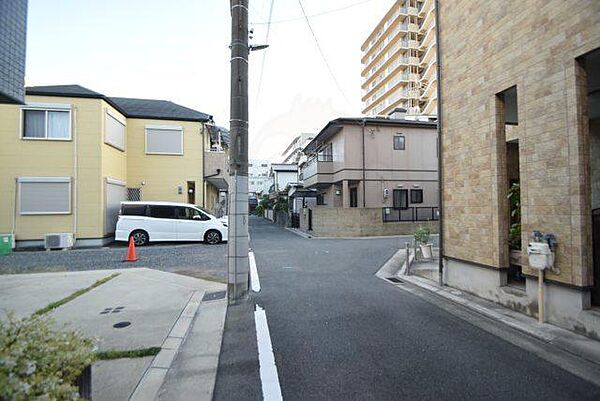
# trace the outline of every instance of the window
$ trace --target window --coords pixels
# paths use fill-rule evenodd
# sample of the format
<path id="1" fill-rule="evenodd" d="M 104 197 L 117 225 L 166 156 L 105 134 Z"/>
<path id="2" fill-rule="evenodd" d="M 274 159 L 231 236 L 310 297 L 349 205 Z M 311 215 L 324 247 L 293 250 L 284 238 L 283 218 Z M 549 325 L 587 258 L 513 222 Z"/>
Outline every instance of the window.
<path id="1" fill-rule="evenodd" d="M 405 150 L 405 137 L 402 135 L 395 135 L 393 138 L 393 146 L 394 150 Z"/>
<path id="2" fill-rule="evenodd" d="M 18 179 L 19 187 L 19 195 L 20 214 L 24 215 L 29 214 L 71 214 L 71 177 L 21 177 Z"/>
<path id="3" fill-rule="evenodd" d="M 323 161 L 327 162 L 329 161 L 333 161 L 333 154 L 332 145 L 331 143 L 322 148 L 318 153 L 318 161 Z"/>
<path id="4" fill-rule="evenodd" d="M 158 218 L 171 219 L 175 219 L 176 217 L 176 207 L 172 206 L 167 206 L 151 205 L 150 208 L 150 217 Z"/>
<path id="5" fill-rule="evenodd" d="M 129 204 L 131 205 L 124 204 L 126 205 L 122 205 L 121 211 L 121 215 L 138 216 L 146 216 L 147 214 L 147 206 L 142 204 L 138 205 L 139 204 Z"/>
<path id="6" fill-rule="evenodd" d="M 146 154 L 180 155 L 183 155 L 183 128 L 174 126 L 146 126 Z"/>
<path id="7" fill-rule="evenodd" d="M 22 139 L 53 140 L 71 140 L 71 116 L 70 105 L 56 105 L 51 107 L 38 107 L 33 105 L 22 109 Z"/>
<path id="8" fill-rule="evenodd" d="M 411 203 L 423 203 L 423 189 L 411 189 L 410 191 L 410 195 Z"/>
<path id="9" fill-rule="evenodd" d="M 404 209 L 408 207 L 408 190 L 406 189 L 394 189 L 393 192 L 393 207 L 396 209 Z"/>
<path id="10" fill-rule="evenodd" d="M 125 148 L 125 142 L 126 134 L 125 123 L 121 121 L 117 118 L 107 112 L 105 114 L 105 135 L 104 139 L 105 143 L 118 149 L 124 152 Z"/>

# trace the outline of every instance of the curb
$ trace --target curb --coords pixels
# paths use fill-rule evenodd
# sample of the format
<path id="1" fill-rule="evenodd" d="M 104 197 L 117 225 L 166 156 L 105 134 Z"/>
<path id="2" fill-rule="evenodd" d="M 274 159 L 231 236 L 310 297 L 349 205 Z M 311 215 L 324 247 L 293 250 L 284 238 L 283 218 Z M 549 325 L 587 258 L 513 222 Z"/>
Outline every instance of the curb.
<path id="1" fill-rule="evenodd" d="M 400 273 L 405 264 L 400 267 L 399 257 L 407 251 L 400 249 L 379 270 L 376 274 L 377 277 L 384 280 L 398 288 L 410 292 L 415 292 L 399 283 L 390 282 L 388 278 L 396 278 L 430 293 L 492 320 L 505 325 L 520 332 L 552 345 L 570 354 L 586 360 L 596 365 L 600 365 L 600 353 L 585 352 L 585 347 L 581 347 L 576 344 L 570 344 L 562 340 L 569 337 L 576 342 L 598 343 L 592 339 L 547 323 L 533 325 L 480 304 L 475 301 L 479 300 L 483 303 L 492 302 L 447 286 L 442 287 L 424 278 Z M 500 305 L 495 305 L 499 309 L 504 309 L 508 312 L 518 314 L 518 312 L 510 310 Z M 533 319 L 524 314 L 521 319 Z M 472 297 L 476 299 L 472 301 L 466 297 Z"/>
<path id="2" fill-rule="evenodd" d="M 188 333 L 192 322 L 201 302 L 205 291 L 194 291 L 180 315 L 171 328 L 169 333 L 161 345 L 161 351 L 154 358 L 135 388 L 129 399 L 132 400 L 151 400 L 156 398 L 169 370 L 185 338 Z"/>

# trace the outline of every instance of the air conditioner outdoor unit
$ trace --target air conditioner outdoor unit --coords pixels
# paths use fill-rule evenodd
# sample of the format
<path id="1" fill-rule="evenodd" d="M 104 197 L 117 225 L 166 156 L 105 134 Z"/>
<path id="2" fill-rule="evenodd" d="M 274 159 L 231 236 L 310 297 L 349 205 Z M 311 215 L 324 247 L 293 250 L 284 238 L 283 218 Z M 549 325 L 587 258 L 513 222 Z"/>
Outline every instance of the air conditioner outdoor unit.
<path id="1" fill-rule="evenodd" d="M 73 233 L 50 233 L 45 235 L 45 239 L 44 241 L 46 249 L 62 249 L 69 248 L 73 247 Z"/>

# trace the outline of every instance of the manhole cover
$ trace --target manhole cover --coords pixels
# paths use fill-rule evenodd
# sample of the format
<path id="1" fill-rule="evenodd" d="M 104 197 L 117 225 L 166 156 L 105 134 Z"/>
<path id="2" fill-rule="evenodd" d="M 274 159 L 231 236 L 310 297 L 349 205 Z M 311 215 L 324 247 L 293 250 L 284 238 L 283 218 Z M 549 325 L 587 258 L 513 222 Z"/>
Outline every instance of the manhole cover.
<path id="1" fill-rule="evenodd" d="M 404 283 L 403 281 L 395 277 L 388 277 L 387 280 L 395 283 Z"/>
<path id="2" fill-rule="evenodd" d="M 209 301 L 221 299 L 225 298 L 226 294 L 226 291 L 221 291 L 217 292 L 213 292 L 205 293 L 202 299 L 202 301 Z"/>
<path id="3" fill-rule="evenodd" d="M 127 321 L 122 321 L 124 322 L 119 322 L 113 325 L 114 328 L 123 328 L 127 327 L 131 325 L 131 323 Z"/>

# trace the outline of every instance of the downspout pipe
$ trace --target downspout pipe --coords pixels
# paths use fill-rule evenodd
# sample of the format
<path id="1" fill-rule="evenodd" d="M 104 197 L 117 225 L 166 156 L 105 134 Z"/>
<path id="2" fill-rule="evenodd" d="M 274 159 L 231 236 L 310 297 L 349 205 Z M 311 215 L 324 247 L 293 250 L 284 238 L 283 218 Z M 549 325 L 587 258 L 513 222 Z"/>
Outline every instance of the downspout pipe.
<path id="1" fill-rule="evenodd" d="M 362 121 L 361 125 L 362 131 L 362 192 L 363 204 L 363 208 L 366 208 L 366 174 L 365 170 L 366 166 L 365 159 L 365 134 L 366 122 L 366 118 L 363 118 Z"/>
<path id="2" fill-rule="evenodd" d="M 439 285 L 444 286 L 443 274 L 444 266 L 444 239 L 443 230 L 444 224 L 443 201 L 443 148 L 442 125 L 443 121 L 442 116 L 442 72 L 440 38 L 439 0 L 435 0 L 436 44 L 436 52 L 437 66 L 436 70 L 437 82 L 437 132 L 438 139 L 437 143 L 438 149 L 438 200 L 439 222 L 439 233 L 438 237 L 439 247 L 438 267 L 439 279 Z"/>

